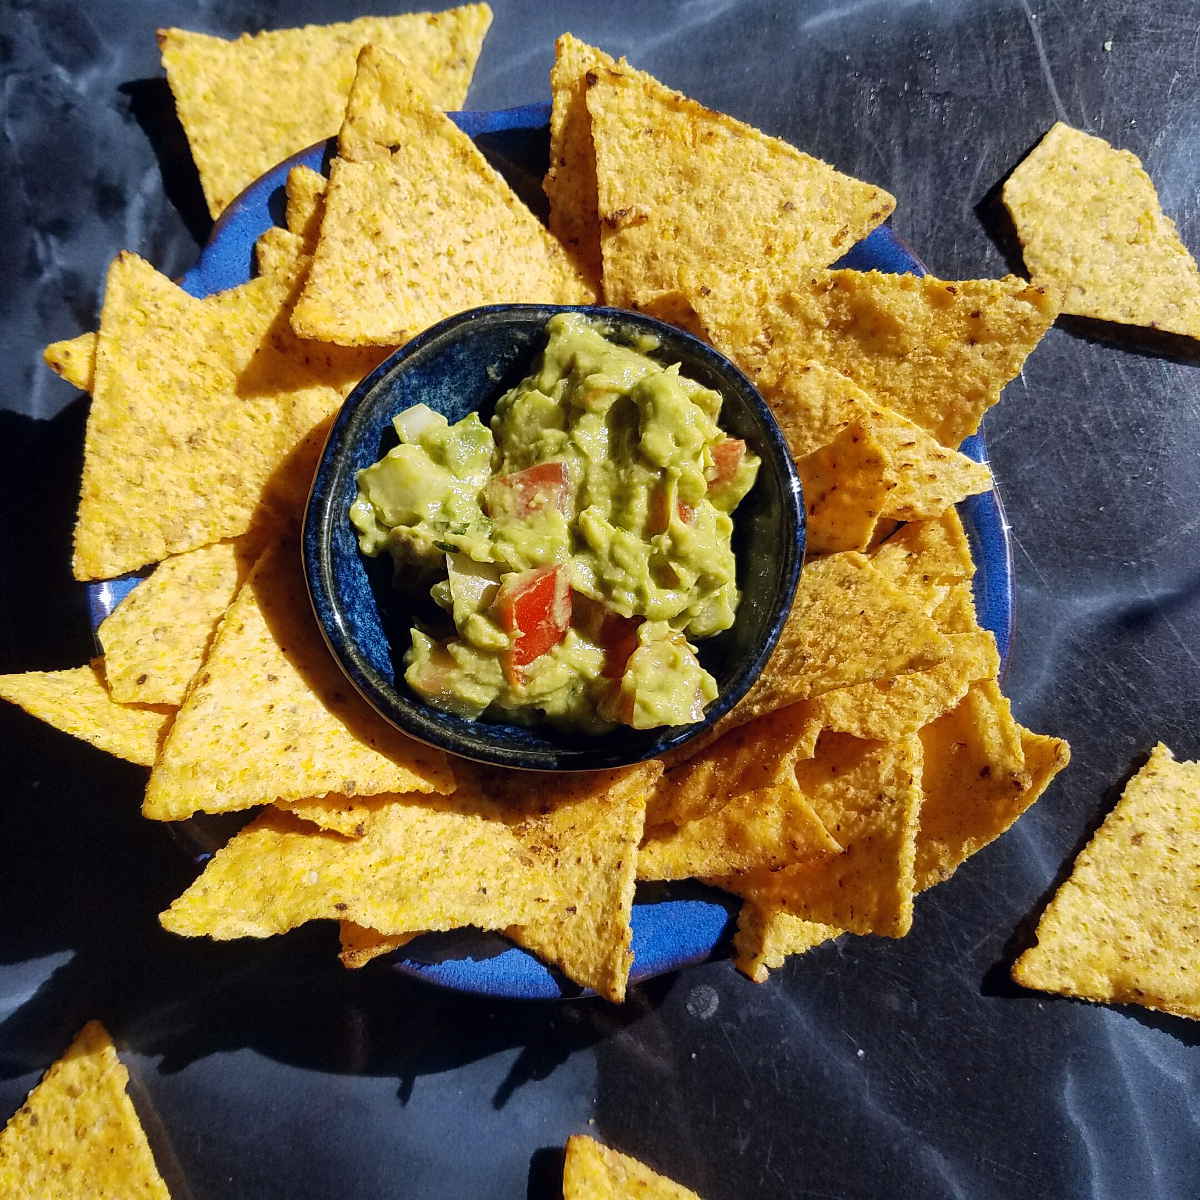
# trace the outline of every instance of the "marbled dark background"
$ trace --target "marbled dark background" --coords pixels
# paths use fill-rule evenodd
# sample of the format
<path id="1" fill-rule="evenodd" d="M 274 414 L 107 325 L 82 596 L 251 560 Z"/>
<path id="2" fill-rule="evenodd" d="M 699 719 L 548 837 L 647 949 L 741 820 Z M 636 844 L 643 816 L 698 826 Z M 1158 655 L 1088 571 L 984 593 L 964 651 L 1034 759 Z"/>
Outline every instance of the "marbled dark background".
<path id="1" fill-rule="evenodd" d="M 899 943 L 859 938 L 821 949 L 755 987 L 720 962 L 651 983 L 617 1011 L 595 1002 L 526 1006 L 453 997 L 379 971 L 347 974 L 333 963 L 331 931 L 314 928 L 268 944 L 192 945 L 161 934 L 154 916 L 191 876 L 167 834 L 136 815 L 142 774 L 5 708 L 0 714 L 0 1118 L 8 1114 L 85 1018 L 101 1016 L 119 1037 L 176 1197 L 551 1197 L 566 1134 L 588 1130 L 666 1170 L 711 1200 L 778 1197 L 1188 1197 L 1200 1194 L 1198 1027 L 1181 1020 L 1019 992 L 1005 971 L 1054 881 L 1158 737 L 1186 757 L 1200 757 L 1200 527 L 1197 507 L 1200 368 L 1091 340 L 1095 330 L 1054 328 L 986 424 L 1015 539 L 1018 631 L 1007 687 L 1023 722 L 1070 738 L 1074 764 L 1017 829 L 920 902 L 913 935 Z M 1200 10 L 1194 0 L 847 2 L 565 3 L 493 0 L 497 14 L 470 98 L 475 108 L 545 99 L 553 36 L 569 27 L 693 94 L 897 193 L 896 229 L 945 277 L 1002 274 L 1007 262 L 982 220 L 990 191 L 1058 116 L 1139 153 L 1191 247 L 1200 248 Z M 39 363 L 42 344 L 93 326 L 106 262 L 125 246 L 175 274 L 192 262 L 208 225 L 162 82 L 152 30 L 171 23 L 222 34 L 390 10 L 384 3 L 97 0 L 77 4 L 0 2 L 3 127 L 0 137 L 0 671 L 76 665 L 92 652 L 80 592 L 66 570 L 85 403 Z"/>

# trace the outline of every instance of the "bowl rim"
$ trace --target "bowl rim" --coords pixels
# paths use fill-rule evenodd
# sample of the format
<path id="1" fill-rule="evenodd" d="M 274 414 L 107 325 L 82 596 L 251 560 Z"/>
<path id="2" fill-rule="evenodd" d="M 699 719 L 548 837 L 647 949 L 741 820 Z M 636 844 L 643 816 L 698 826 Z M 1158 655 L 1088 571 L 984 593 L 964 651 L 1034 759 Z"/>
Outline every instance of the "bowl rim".
<path id="1" fill-rule="evenodd" d="M 745 695 L 772 654 L 791 609 L 804 560 L 806 527 L 802 487 L 782 431 L 756 386 L 735 364 L 699 338 L 644 313 L 600 305 L 534 304 L 483 305 L 445 318 L 393 352 L 353 388 L 335 417 L 315 470 L 304 514 L 301 544 L 303 571 L 317 624 L 333 658 L 359 694 L 387 722 L 409 736 L 463 758 L 513 769 L 560 772 L 608 769 L 636 764 L 680 747 L 707 730 Z M 739 388 L 765 436 L 765 445 L 754 448 L 763 456 L 772 455 L 784 483 L 777 582 L 764 641 L 708 706 L 703 720 L 689 725 L 634 732 L 618 746 L 534 747 L 506 746 L 486 735 L 490 722 L 472 722 L 472 738 L 446 725 L 447 714 L 406 694 L 376 671 L 360 647 L 338 595 L 333 549 L 338 484 L 344 481 L 346 456 L 352 451 L 378 385 L 432 346 L 455 338 L 474 323 L 510 315 L 543 314 L 545 321 L 558 312 L 581 312 L 593 318 L 642 327 L 662 337 L 665 344 L 683 344 Z"/>

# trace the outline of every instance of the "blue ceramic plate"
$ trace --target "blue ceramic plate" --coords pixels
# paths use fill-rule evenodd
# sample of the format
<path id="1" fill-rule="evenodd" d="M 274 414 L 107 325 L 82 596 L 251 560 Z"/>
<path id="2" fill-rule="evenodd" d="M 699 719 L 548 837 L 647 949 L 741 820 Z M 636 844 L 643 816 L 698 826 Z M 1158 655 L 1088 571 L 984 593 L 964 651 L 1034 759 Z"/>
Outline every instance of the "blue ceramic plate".
<path id="1" fill-rule="evenodd" d="M 633 912 L 633 983 L 726 954 L 739 901 L 698 884 L 642 885 Z M 395 969 L 456 990 L 521 999 L 554 999 L 581 994 L 580 990 L 531 955 L 496 936 L 459 933 L 424 936 L 405 947 L 405 956 L 392 959 Z M 289 169 L 301 163 L 322 171 L 334 149 L 333 142 L 319 144 L 276 167 L 248 188 L 222 216 L 196 265 L 180 281 L 184 289 L 198 298 L 244 283 L 252 276 L 255 240 L 272 224 L 282 224 L 284 183 Z M 539 184 L 547 166 L 549 105 L 541 104 L 496 111 L 451 114 L 454 121 L 470 135 L 530 207 L 544 215 L 545 203 Z M 959 506 L 978 568 L 975 583 L 979 622 L 996 635 L 1002 665 L 1007 659 L 1012 629 L 1010 544 L 999 495 L 993 490 Z M 850 250 L 837 266 L 924 275 L 924 266 L 885 224 Z M 138 575 L 88 585 L 90 612 L 95 627 L 138 582 Z M 206 854 L 223 840 L 224 829 L 195 819 L 182 823 L 195 851 Z M 982 434 L 967 439 L 961 449 L 980 462 L 987 456 Z"/>

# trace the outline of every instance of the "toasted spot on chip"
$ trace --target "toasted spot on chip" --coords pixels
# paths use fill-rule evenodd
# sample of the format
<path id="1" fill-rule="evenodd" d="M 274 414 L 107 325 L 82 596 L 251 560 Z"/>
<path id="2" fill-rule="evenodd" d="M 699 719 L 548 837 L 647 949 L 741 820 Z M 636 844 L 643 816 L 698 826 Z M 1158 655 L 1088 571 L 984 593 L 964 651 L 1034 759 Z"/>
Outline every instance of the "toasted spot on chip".
<path id="1" fill-rule="evenodd" d="M 793 607 L 772 657 L 745 698 L 718 725 L 724 730 L 762 715 L 841 687 L 928 668 L 950 656 L 951 644 L 916 603 L 880 573 L 863 555 L 852 552 L 827 556 L 807 565 L 802 573 Z"/>
<path id="2" fill-rule="evenodd" d="M 796 863 L 816 861 L 838 853 L 842 848 L 830 835 L 797 784 L 791 772 L 775 786 L 744 793 L 729 801 L 710 814 L 679 825 L 663 825 L 650 830 L 638 854 L 638 878 L 644 880 L 669 880 L 718 876 L 755 870 L 776 870 Z"/>
<path id="3" fill-rule="evenodd" d="M 1058 889 L 1038 923 L 1036 945 L 1022 954 L 1013 967 L 1012 977 L 1023 986 L 1099 1002 L 1128 1003 L 1200 1020 L 1200 762 L 1177 762 L 1167 747 L 1159 742 L 1144 767 L 1129 782 L 1121 799 L 1076 859 L 1069 877 Z"/>
<path id="4" fill-rule="evenodd" d="M 740 909 L 734 943 L 735 966 L 754 982 L 765 983 L 770 970 L 780 968 L 788 957 L 801 954 L 841 935 L 843 930 L 804 919 L 774 905 L 745 900 Z"/>
<path id="5" fill-rule="evenodd" d="M 584 76 L 595 156 L 600 234 L 606 302 L 626 307 L 642 298 L 675 291 L 691 269 L 703 271 L 716 261 L 724 271 L 751 270 L 781 282 L 829 265 L 887 217 L 894 207 L 894 198 L 881 189 L 845 175 L 785 143 L 670 90 L 647 75 L 621 67 L 595 65 Z"/>
<path id="6" fill-rule="evenodd" d="M 300 165 L 292 169 L 288 174 L 285 187 L 286 200 L 285 221 L 288 231 L 302 238 L 304 253 L 311 254 L 315 247 L 318 237 L 327 180 L 322 174 L 305 165 Z"/>
<path id="7" fill-rule="evenodd" d="M 623 1002 L 633 958 L 630 918 L 634 894 L 638 847 L 643 831 L 646 800 L 662 766 L 654 761 L 623 769 L 570 775 L 496 771 L 484 771 L 484 789 L 501 806 L 524 817 L 514 831 L 522 844 L 547 875 L 550 885 L 550 900 L 536 920 L 517 922 L 505 932 L 516 942 L 561 969 L 570 979 L 615 1003 Z"/>
<path id="8" fill-rule="evenodd" d="M 144 707 L 121 704 L 113 699 L 104 680 L 103 659 L 97 658 L 89 665 L 59 671 L 19 673 L 0 676 L 0 698 L 15 704 L 34 717 L 115 756 L 149 767 L 154 762 L 162 739 L 172 720 L 174 709 L 161 706 Z"/>
<path id="9" fill-rule="evenodd" d="M 164 560 L 147 579 L 138 584 L 100 625 L 96 633 L 105 653 L 105 673 L 110 694 L 120 703 L 181 705 L 188 685 L 200 667 L 217 624 L 252 565 L 258 546 L 246 536 L 236 541 L 220 542 Z"/>
<path id="10" fill-rule="evenodd" d="M 0 1133 L 0 1193 L 11 1198 L 34 1197 L 58 1200 L 171 1200 L 157 1167 L 145 1134 L 126 1090 L 129 1074 L 118 1058 L 108 1033 L 97 1020 L 85 1025 L 62 1058 L 53 1065 Z"/>
<path id="11" fill-rule="evenodd" d="M 165 929 L 186 936 L 206 936 L 220 940 L 277 935 L 312 919 L 346 920 L 387 934 L 452 929 L 467 925 L 494 930 L 541 913 L 549 903 L 548 881 L 504 820 L 489 817 L 469 804 L 458 808 L 454 799 L 435 807 L 424 798 L 401 797 L 374 813 L 363 836 L 352 840 L 319 829 L 271 806 L 211 858 L 200 877 L 159 918 Z"/>
<path id="12" fill-rule="evenodd" d="M 343 966 L 349 969 L 359 969 L 375 959 L 402 947 L 420 935 L 422 931 L 392 935 L 382 934 L 375 930 L 347 921 L 341 921 L 339 928 L 340 948 L 339 957 Z"/>
<path id="13" fill-rule="evenodd" d="M 402 342 L 446 316 L 480 305 L 507 302 L 587 303 L 595 294 L 558 241 L 535 218 L 462 130 L 428 103 L 399 60 L 378 47 L 363 49 L 327 188 L 320 234 L 309 275 L 291 318 L 300 335 L 349 345 Z"/>
<path id="14" fill-rule="evenodd" d="M 796 469 L 802 485 L 806 510 L 806 550 L 813 555 L 866 548 L 870 542 L 891 488 L 889 465 L 880 443 L 862 422 L 852 421 L 827 445 L 796 461 Z"/>
<path id="15" fill-rule="evenodd" d="M 44 361 L 56 373 L 78 389 L 90 393 L 93 389 L 97 334 L 93 332 L 85 332 L 74 338 L 53 343 L 44 348 L 43 355 Z"/>
<path id="16" fill-rule="evenodd" d="M 720 886 L 756 903 L 775 905 L 809 921 L 859 933 L 873 933 L 902 938 L 911 928 L 915 847 L 921 800 L 921 744 L 915 736 L 892 743 L 862 741 L 845 735 L 825 733 L 821 737 L 814 758 L 796 763 L 796 776 L 800 789 L 831 836 L 844 848 L 841 853 L 814 863 L 804 863 L 775 871 L 760 871 L 714 880 Z"/>
<path id="17" fill-rule="evenodd" d="M 680 824 L 710 815 L 726 803 L 746 793 L 772 788 L 790 778 L 797 759 L 812 757 L 821 728 L 803 705 L 792 705 L 739 726 L 694 752 L 671 759 L 649 798 L 646 817 L 647 825 Z"/>
<path id="18" fill-rule="evenodd" d="M 233 811 L 276 800 L 302 800 L 337 792 L 369 797 L 387 792 L 450 792 L 455 780 L 445 754 L 402 736 L 358 697 L 329 654 L 313 617 L 295 545 L 286 541 L 267 549 L 227 612 L 151 776 L 143 808 L 144 815 L 157 820 L 179 820 L 197 811 Z"/>
<path id="19" fill-rule="evenodd" d="M 462 107 L 492 14 L 487 4 L 472 4 L 436 13 L 418 13 L 248 34 L 230 40 L 174 28 L 158 32 L 163 64 L 200 176 L 211 215 L 216 218 L 247 185 L 288 157 L 337 132 L 354 75 L 356 55 L 363 45 L 375 42 L 403 59 L 433 103 L 450 111 Z"/>
<path id="20" fill-rule="evenodd" d="M 1200 271 L 1194 258 L 1181 241 L 1174 223 L 1163 213 L 1155 186 L 1136 155 L 1058 122 L 1004 183 L 1002 194 L 1023 249 L 1026 267 L 1034 283 L 1054 290 L 1064 313 L 1200 337 Z"/>
<path id="21" fill-rule="evenodd" d="M 563 1181 L 563 1200 L 630 1200 L 635 1197 L 651 1200 L 701 1200 L 696 1193 L 656 1173 L 639 1161 L 609 1148 L 584 1135 L 572 1135 L 567 1141 Z"/>
<path id="22" fill-rule="evenodd" d="M 777 285 L 752 273 L 714 275 L 701 288 L 699 272 L 684 289 L 713 344 L 736 361 L 766 392 L 811 359 L 842 372 L 880 404 L 913 421 L 945 445 L 954 447 L 977 430 L 982 418 L 1052 323 L 1057 309 L 1044 291 L 1015 277 L 950 282 L 927 276 L 839 270 L 819 272 L 810 281 Z"/>

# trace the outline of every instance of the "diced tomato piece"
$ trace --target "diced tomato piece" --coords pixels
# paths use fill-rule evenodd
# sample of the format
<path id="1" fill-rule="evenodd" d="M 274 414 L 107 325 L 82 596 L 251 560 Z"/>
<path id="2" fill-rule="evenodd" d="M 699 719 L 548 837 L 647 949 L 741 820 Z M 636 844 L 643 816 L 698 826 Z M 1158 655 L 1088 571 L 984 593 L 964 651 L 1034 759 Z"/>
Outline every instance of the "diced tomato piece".
<path id="1" fill-rule="evenodd" d="M 639 617 L 626 617 L 611 612 L 606 615 L 599 634 L 599 643 L 605 652 L 605 660 L 602 672 L 604 677 L 612 679 L 620 678 L 624 673 L 629 660 L 638 645 L 638 630 L 643 620 Z"/>
<path id="2" fill-rule="evenodd" d="M 725 438 L 712 445 L 713 474 L 709 481 L 710 491 L 732 481 L 736 476 L 746 454 L 746 444 L 742 439 Z"/>
<path id="3" fill-rule="evenodd" d="M 487 496 L 489 510 L 493 516 L 502 515 L 524 518 L 537 511 L 547 508 L 556 508 L 565 515 L 570 515 L 571 499 L 570 483 L 565 462 L 556 461 L 538 464 L 521 471 L 494 478 L 489 482 Z"/>
<path id="4" fill-rule="evenodd" d="M 519 684 L 523 668 L 551 650 L 564 639 L 571 623 L 572 597 L 568 572 L 564 567 L 556 566 L 532 570 L 505 576 L 494 604 L 501 625 L 510 636 L 511 644 L 504 657 L 505 674 L 510 683 Z"/>
<path id="5" fill-rule="evenodd" d="M 648 524 L 648 534 L 653 535 L 665 532 L 669 524 L 668 516 L 669 512 L 668 490 L 663 483 L 656 488 L 649 501 Z M 676 513 L 680 521 L 685 524 L 690 524 L 694 518 L 694 508 L 677 500 L 676 505 Z"/>

